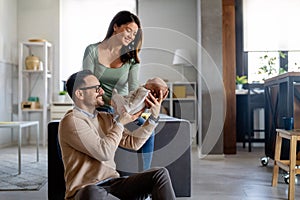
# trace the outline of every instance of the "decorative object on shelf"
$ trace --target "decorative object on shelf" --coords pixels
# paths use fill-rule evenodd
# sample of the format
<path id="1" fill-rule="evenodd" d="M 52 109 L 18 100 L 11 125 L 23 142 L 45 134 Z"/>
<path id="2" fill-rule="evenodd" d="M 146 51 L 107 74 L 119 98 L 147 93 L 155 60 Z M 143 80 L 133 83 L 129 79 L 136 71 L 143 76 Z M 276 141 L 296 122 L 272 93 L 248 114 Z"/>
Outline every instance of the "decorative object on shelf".
<path id="1" fill-rule="evenodd" d="M 39 102 L 39 97 L 36 97 L 32 96 L 28 98 L 28 101 L 35 102 Z"/>
<path id="2" fill-rule="evenodd" d="M 25 60 L 26 68 L 26 70 L 39 70 L 40 62 L 39 58 L 37 56 L 31 55 L 29 56 L 27 56 Z"/>
<path id="3" fill-rule="evenodd" d="M 66 91 L 60 91 L 58 97 L 58 102 L 65 102 L 67 93 Z"/>
<path id="4" fill-rule="evenodd" d="M 30 39 L 27 41 L 32 42 L 47 42 L 47 40 L 43 39 Z"/>
<path id="5" fill-rule="evenodd" d="M 243 84 L 244 84 L 248 83 L 247 76 L 243 75 L 244 76 L 236 76 L 236 88 L 237 90 L 241 90 L 243 88 Z"/>
<path id="6" fill-rule="evenodd" d="M 177 86 L 173 86 L 173 98 L 186 98 L 186 86 L 184 85 L 175 85 Z"/>
<path id="7" fill-rule="evenodd" d="M 21 106 L 23 110 L 28 109 L 40 109 L 41 107 L 40 108 L 40 103 L 38 102 L 32 102 L 26 101 L 28 102 L 22 102 L 22 105 Z"/>
<path id="8" fill-rule="evenodd" d="M 26 109 L 40 109 L 41 105 L 40 107 L 39 97 L 30 97 L 26 100 L 28 101 L 22 102 L 21 106 L 23 110 Z"/>
<path id="9" fill-rule="evenodd" d="M 181 71 L 182 69 L 181 73 L 182 81 L 184 80 L 184 67 L 188 66 L 192 66 L 191 61 L 191 57 L 190 52 L 186 49 L 176 49 L 173 59 L 173 62 L 172 62 L 174 66 L 181 66 Z"/>
<path id="10" fill-rule="evenodd" d="M 43 71 L 41 70 L 45 69 L 43 67 L 43 62 L 41 60 L 39 63 L 39 70 Z"/>

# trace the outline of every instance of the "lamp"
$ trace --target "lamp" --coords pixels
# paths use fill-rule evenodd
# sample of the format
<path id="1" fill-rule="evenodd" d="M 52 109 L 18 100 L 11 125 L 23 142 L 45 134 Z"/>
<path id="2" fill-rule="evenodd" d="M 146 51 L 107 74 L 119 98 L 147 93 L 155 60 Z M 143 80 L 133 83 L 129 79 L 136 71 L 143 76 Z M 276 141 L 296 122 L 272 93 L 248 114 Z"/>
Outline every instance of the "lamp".
<path id="1" fill-rule="evenodd" d="M 176 49 L 173 59 L 173 65 L 176 66 L 181 66 L 182 72 L 181 71 L 182 75 L 182 80 L 184 80 L 184 67 L 187 66 L 191 66 L 190 61 L 191 63 L 191 56 L 188 50 L 186 49 Z"/>

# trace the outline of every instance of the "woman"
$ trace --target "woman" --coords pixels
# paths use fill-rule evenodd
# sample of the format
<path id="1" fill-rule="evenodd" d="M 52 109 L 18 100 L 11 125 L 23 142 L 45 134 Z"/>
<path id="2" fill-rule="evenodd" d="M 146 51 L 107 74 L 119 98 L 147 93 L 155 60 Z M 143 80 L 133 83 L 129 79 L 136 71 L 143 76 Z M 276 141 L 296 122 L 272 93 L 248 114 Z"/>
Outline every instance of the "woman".
<path id="1" fill-rule="evenodd" d="M 121 11 L 115 15 L 110 24 L 106 35 L 103 41 L 87 46 L 84 54 L 83 63 L 83 69 L 90 69 L 96 76 L 98 78 L 105 93 L 103 97 L 105 104 L 104 106 L 100 107 L 100 110 L 110 112 L 114 112 L 111 103 L 111 98 L 113 89 L 116 89 L 120 95 L 128 95 L 129 92 L 134 90 L 139 87 L 138 77 L 140 65 L 140 60 L 138 54 L 141 48 L 142 44 L 143 35 L 140 21 L 137 16 L 128 11 Z M 154 133 L 138 152 L 142 153 L 143 161 L 143 167 L 138 168 L 144 170 L 149 169 L 151 164 L 154 145 Z M 139 125 L 143 125 L 144 121 L 141 117 L 135 122 Z"/>

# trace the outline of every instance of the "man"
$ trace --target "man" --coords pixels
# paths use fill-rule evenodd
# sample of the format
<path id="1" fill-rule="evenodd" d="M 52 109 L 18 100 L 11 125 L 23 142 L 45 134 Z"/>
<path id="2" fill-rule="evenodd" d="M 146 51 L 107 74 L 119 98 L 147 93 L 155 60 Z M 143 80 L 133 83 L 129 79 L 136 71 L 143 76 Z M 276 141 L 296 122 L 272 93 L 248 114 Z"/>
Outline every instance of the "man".
<path id="1" fill-rule="evenodd" d="M 105 103 L 101 97 L 104 93 L 97 78 L 88 70 L 83 70 L 71 75 L 66 84 L 67 90 L 75 105 L 73 109 L 67 112 L 61 121 L 59 127 L 59 139 L 65 171 L 66 190 L 65 199 L 106 199 L 110 200 L 121 199 L 144 199 L 151 193 L 152 199 L 169 200 L 175 199 L 175 195 L 172 186 L 168 171 L 164 168 L 156 168 L 127 177 L 121 177 L 116 170 L 114 159 L 115 153 L 119 145 L 125 148 L 129 148 L 135 150 L 139 149 L 152 133 L 157 124 L 162 100 L 165 98 L 161 92 L 158 99 L 152 95 L 144 100 L 151 106 L 149 110 L 151 114 L 149 118 L 145 124 L 132 132 L 123 127 L 124 125 L 135 120 L 138 115 L 134 116 L 124 112 L 115 120 L 111 114 L 97 111 L 96 107 Z"/>

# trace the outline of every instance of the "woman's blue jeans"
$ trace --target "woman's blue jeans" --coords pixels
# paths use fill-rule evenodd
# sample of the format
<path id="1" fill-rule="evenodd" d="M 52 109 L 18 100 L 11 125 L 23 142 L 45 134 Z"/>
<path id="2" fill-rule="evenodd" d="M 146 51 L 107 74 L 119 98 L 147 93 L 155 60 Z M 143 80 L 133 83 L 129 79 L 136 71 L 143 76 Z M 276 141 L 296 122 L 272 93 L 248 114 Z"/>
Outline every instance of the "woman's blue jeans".
<path id="1" fill-rule="evenodd" d="M 137 151 L 138 153 L 138 157 L 139 159 L 141 158 L 142 162 L 139 160 L 139 165 L 138 167 L 140 171 L 146 170 L 150 168 L 152 160 L 154 147 L 154 134 L 155 136 L 154 130 L 151 135 L 142 147 Z M 97 108 L 98 111 L 102 111 L 112 113 L 114 113 L 114 109 L 111 107 L 106 107 L 108 106 L 104 107 Z M 144 118 L 140 117 L 134 121 L 138 126 L 142 126 L 145 122 L 146 121 Z"/>
<path id="2" fill-rule="evenodd" d="M 151 166 L 152 159 L 153 155 L 154 145 L 154 130 L 151 135 L 145 143 L 138 151 L 138 153 L 142 155 L 143 168 L 139 167 L 140 170 L 146 170 L 150 168 Z M 142 126 L 146 120 L 144 118 L 140 117 L 134 122 L 139 126 Z"/>

